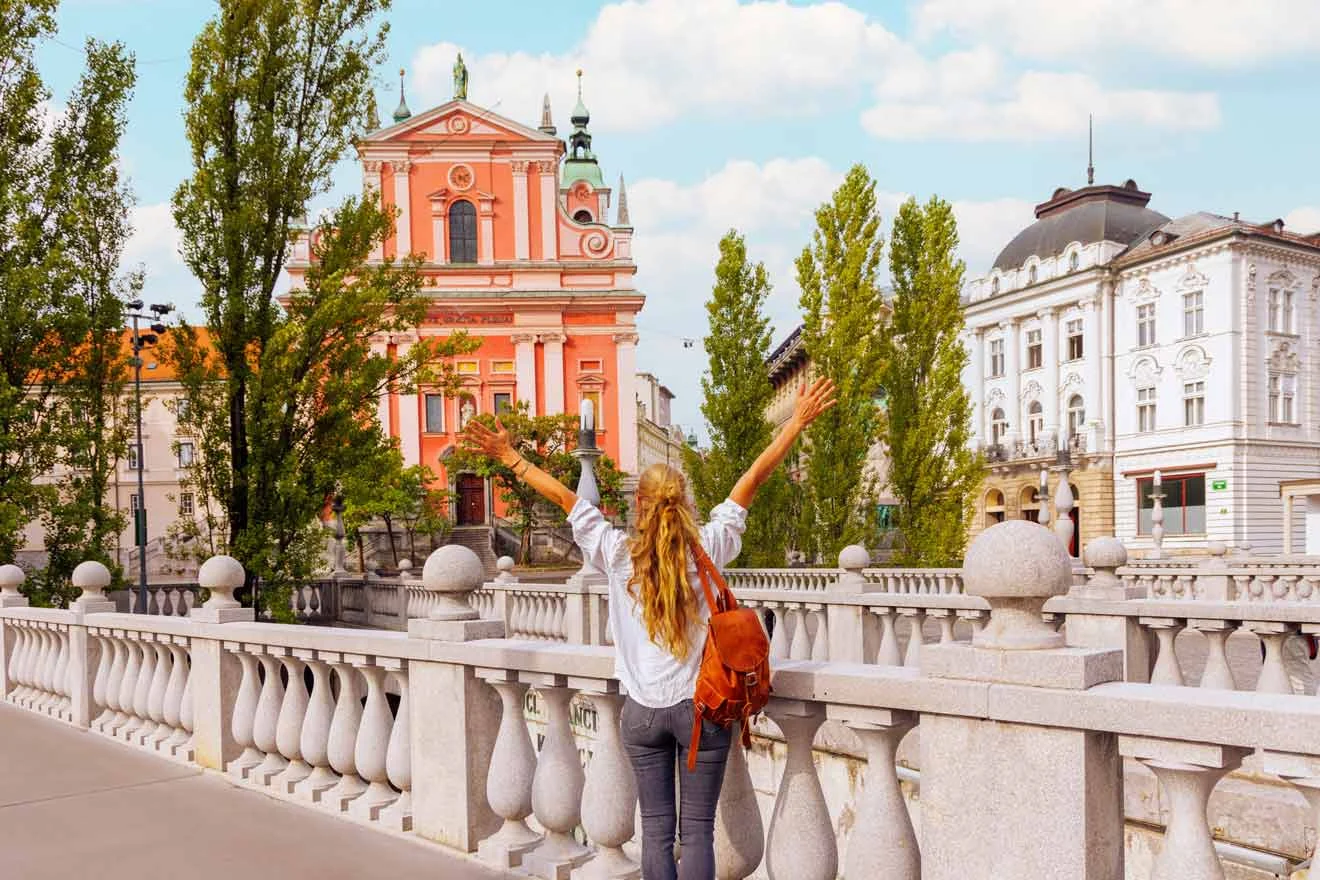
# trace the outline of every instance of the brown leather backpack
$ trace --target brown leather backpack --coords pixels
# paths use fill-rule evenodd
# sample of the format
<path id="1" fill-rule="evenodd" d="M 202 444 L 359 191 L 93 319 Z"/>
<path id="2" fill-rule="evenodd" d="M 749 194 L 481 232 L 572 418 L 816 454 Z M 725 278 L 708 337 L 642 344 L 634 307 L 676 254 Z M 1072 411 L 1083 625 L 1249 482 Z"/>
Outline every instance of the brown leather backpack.
<path id="1" fill-rule="evenodd" d="M 750 747 L 750 718 L 762 711 L 768 702 L 771 693 L 768 637 L 755 611 L 740 606 L 716 567 L 700 545 L 694 545 L 692 549 L 711 614 L 708 625 L 708 632 L 693 698 L 695 711 L 694 724 L 688 752 L 688 770 L 695 770 L 703 719 L 726 727 L 736 721 L 741 723 L 742 743 L 744 749 Z M 718 588 L 718 598 L 712 588 L 712 580 Z"/>

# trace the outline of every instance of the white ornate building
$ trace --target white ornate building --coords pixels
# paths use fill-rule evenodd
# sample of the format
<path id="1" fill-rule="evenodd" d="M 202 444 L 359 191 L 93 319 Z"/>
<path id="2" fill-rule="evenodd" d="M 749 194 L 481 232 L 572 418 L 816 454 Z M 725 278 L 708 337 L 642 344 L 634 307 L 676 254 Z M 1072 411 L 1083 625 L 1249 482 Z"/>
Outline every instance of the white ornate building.
<path id="1" fill-rule="evenodd" d="M 1151 548 L 1152 480 L 1157 468 L 1163 477 L 1166 550 L 1204 545 L 1209 539 L 1276 553 L 1283 545 L 1279 481 L 1316 475 L 1320 462 L 1320 358 L 1313 354 L 1320 334 L 1320 237 L 1285 232 L 1281 221 L 1261 225 L 1205 212 L 1171 220 L 1147 207 L 1150 197 L 1129 180 L 1122 186 L 1090 186 L 1074 191 L 1061 188 L 1036 209 L 1037 220 L 1006 245 L 988 274 L 969 283 L 966 317 L 970 361 L 964 378 L 973 395 L 976 436 L 991 460 L 991 474 L 979 499 L 974 531 L 1005 518 L 1034 517 L 1040 470 L 1069 460 L 1081 541 L 1113 533 L 1135 549 Z"/>

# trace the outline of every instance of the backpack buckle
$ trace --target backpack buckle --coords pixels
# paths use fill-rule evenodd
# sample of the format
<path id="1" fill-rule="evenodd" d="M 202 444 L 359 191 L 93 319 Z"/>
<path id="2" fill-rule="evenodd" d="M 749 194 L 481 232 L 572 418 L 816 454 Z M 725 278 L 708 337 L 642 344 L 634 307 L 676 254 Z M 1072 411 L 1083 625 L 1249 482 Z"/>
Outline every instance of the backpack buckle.
<path id="1" fill-rule="evenodd" d="M 759 678 L 757 673 L 753 671 L 754 672 L 748 672 L 745 677 L 746 684 L 753 686 L 757 685 Z"/>

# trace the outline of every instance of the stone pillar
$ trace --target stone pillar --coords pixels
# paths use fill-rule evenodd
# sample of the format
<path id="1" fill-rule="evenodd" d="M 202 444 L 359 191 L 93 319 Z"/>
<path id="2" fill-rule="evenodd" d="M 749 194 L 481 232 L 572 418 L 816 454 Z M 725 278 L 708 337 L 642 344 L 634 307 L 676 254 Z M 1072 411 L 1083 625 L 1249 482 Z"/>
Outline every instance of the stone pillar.
<path id="1" fill-rule="evenodd" d="M 1042 326 L 1042 340 L 1043 348 L 1042 365 L 1044 369 L 1044 405 L 1045 435 L 1057 442 L 1060 437 L 1059 370 L 1060 354 L 1059 349 L 1058 316 L 1054 308 L 1046 308 L 1037 313 Z"/>
<path id="2" fill-rule="evenodd" d="M 836 662 L 864 663 L 865 621 L 868 611 L 865 606 L 853 604 L 829 603 L 825 608 L 829 660 Z M 865 591 L 865 581 L 862 571 L 869 562 L 869 555 L 863 546 L 851 545 L 842 550 L 839 557 L 840 574 L 836 582 L 827 588 L 827 592 L 839 594 L 857 595 Z"/>
<path id="3" fill-rule="evenodd" d="M 519 402 L 525 402 L 529 408 L 529 415 L 538 415 L 536 407 L 535 355 L 536 335 L 529 333 L 515 333 L 510 337 L 515 347 L 516 396 Z"/>
<path id="4" fill-rule="evenodd" d="M 1020 370 L 1021 350 L 1020 329 L 1017 320 L 1000 322 L 1005 346 L 1007 394 L 1008 398 L 1006 412 L 1009 423 L 1005 444 L 1011 450 L 1023 436 Z"/>
<path id="5" fill-rule="evenodd" d="M 478 195 L 478 265 L 488 266 L 494 264 L 494 222 L 493 199 Z"/>
<path id="6" fill-rule="evenodd" d="M 637 474 L 637 408 L 635 400 L 635 349 L 638 338 L 637 332 L 628 331 L 617 333 L 613 336 L 617 354 L 617 410 L 618 466 L 626 474 Z"/>
<path id="7" fill-rule="evenodd" d="M 541 231 L 541 259 L 545 261 L 557 260 L 558 256 L 557 238 L 558 196 L 556 181 L 557 165 L 556 161 L 537 161 L 536 166 L 540 185 Z"/>
<path id="8" fill-rule="evenodd" d="M 221 639 L 194 637 L 191 643 L 191 675 L 189 683 L 193 704 L 195 761 L 201 766 L 220 771 L 242 751 L 233 735 L 234 696 L 239 689 L 240 665 L 224 647 Z M 203 606 L 192 609 L 189 617 L 198 622 L 220 624 L 255 620 L 255 612 L 250 608 L 243 608 L 233 597 L 233 592 L 244 584 L 245 576 L 241 563 L 229 556 L 214 556 L 203 563 L 198 574 L 199 586 L 211 590 L 211 597 Z"/>
<path id="9" fill-rule="evenodd" d="M 541 334 L 544 364 L 544 398 L 546 415 L 563 414 L 565 407 L 564 358 L 563 346 L 568 337 L 562 332 L 555 331 Z"/>
<path id="10" fill-rule="evenodd" d="M 971 373 L 972 423 L 973 427 L 972 436 L 977 446 L 986 446 L 986 421 L 984 409 L 984 354 L 985 344 L 982 328 L 971 328 L 969 339 Z"/>
<path id="11" fill-rule="evenodd" d="M 399 431 L 400 449 L 405 467 L 417 465 L 421 462 L 420 440 L 421 429 L 419 411 L 419 396 L 415 389 L 409 393 L 400 393 L 398 397 Z M 408 355 L 413 345 L 409 341 L 398 345 L 398 356 L 402 358 Z"/>
<path id="12" fill-rule="evenodd" d="M 473 667 L 454 663 L 414 660 L 409 663 L 409 692 L 412 715 L 418 719 L 411 741 L 413 830 L 422 836 L 466 852 L 474 851 L 479 841 L 495 832 L 502 824 L 488 803 L 486 789 L 492 749 L 500 723 L 501 709 L 499 697 L 476 676 Z M 423 588 L 439 597 L 428 618 L 409 620 L 408 632 L 414 638 L 453 642 L 505 637 L 503 621 L 480 621 L 466 600 L 484 581 L 484 568 L 474 552 L 460 545 L 446 545 L 430 555 L 422 571 Z"/>
<path id="13" fill-rule="evenodd" d="M 1149 641 L 1138 619 L 1130 616 L 1068 612 L 1067 621 L 1067 640 L 1069 646 L 1122 651 L 1124 660 L 1123 679 L 1132 682 L 1148 682 L 1151 666 Z M 1144 589 L 1138 586 L 1127 587 L 1116 573 L 1116 569 L 1127 563 L 1127 553 L 1121 542 L 1113 537 L 1101 537 L 1090 542 L 1083 551 L 1084 562 L 1095 572 L 1087 581 L 1074 584 L 1068 595 L 1077 598 L 1116 602 L 1145 597 Z"/>
<path id="14" fill-rule="evenodd" d="M 412 166 L 411 160 L 391 161 L 394 187 L 395 206 L 399 213 L 396 219 L 396 258 L 401 259 L 412 253 L 411 226 L 411 217 L 410 170 Z"/>
<path id="15" fill-rule="evenodd" d="M 447 238 L 445 204 L 440 200 L 431 201 L 433 262 L 442 264 L 448 262 L 448 243 Z"/>
<path id="16" fill-rule="evenodd" d="M 381 161 L 367 160 L 362 163 L 363 175 L 363 198 L 378 207 L 382 206 L 381 183 L 380 173 L 382 165 Z M 383 259 L 383 242 L 375 244 L 368 260 L 379 262 Z"/>
<path id="17" fill-rule="evenodd" d="M 1078 880 L 1121 880 L 1124 875 L 1124 825 L 1121 760 L 1114 734 L 926 713 L 921 719 L 922 815 L 921 877 L 925 880 L 964 880 L 968 877 L 1066 877 Z M 1122 677 L 1122 652 L 1062 647 L 1062 637 L 1040 619 L 1044 600 L 1067 592 L 1073 579 L 1070 559 L 1053 534 L 1023 520 L 997 524 L 976 537 L 966 555 L 962 574 L 967 594 L 984 597 L 990 607 L 990 620 L 969 645 L 957 642 L 922 647 L 922 675 L 1058 690 L 1080 690 Z M 1023 786 L 1023 779 L 1049 780 L 1049 784 Z"/>
<path id="18" fill-rule="evenodd" d="M 522 261 L 530 258 L 528 184 L 527 176 L 529 164 L 526 160 L 515 160 L 510 163 L 513 176 L 513 204 L 515 244 L 514 259 Z"/>
<path id="19" fill-rule="evenodd" d="M 81 589 L 81 594 L 70 607 L 78 615 L 78 624 L 69 626 L 69 653 L 67 675 L 72 722 L 76 727 L 89 728 L 91 720 L 93 684 L 100 658 L 99 644 L 90 638 L 84 622 L 86 614 L 115 612 L 115 602 L 106 598 L 103 591 L 113 582 L 110 572 L 101 562 L 85 561 L 76 566 L 71 577 L 73 585 Z"/>

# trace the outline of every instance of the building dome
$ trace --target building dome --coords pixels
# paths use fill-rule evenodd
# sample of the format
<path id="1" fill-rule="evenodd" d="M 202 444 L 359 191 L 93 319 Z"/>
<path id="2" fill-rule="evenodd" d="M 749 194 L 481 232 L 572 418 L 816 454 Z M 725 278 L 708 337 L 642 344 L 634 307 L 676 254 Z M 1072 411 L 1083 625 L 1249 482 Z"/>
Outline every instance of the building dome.
<path id="1" fill-rule="evenodd" d="M 1050 199 L 1035 208 L 1036 221 L 1016 235 L 1000 253 L 994 263 L 994 269 L 1003 271 L 1021 267 L 1032 255 L 1042 260 L 1060 254 L 1070 243 L 1079 242 L 1084 245 L 1105 241 L 1114 242 L 1126 247 L 1169 220 L 1164 214 L 1146 208 L 1152 194 L 1139 190 L 1134 180 L 1128 180 L 1122 186 L 1100 185 L 1071 190 L 1062 187 L 1056 190 Z"/>

